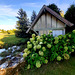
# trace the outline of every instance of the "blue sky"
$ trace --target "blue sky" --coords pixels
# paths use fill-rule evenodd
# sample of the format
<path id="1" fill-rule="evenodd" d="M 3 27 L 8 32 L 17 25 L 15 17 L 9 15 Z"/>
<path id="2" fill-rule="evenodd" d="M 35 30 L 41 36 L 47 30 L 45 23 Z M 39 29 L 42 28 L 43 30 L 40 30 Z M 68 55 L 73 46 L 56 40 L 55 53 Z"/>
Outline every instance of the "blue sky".
<path id="1" fill-rule="evenodd" d="M 16 22 L 18 19 L 16 17 L 19 9 L 22 8 L 24 9 L 22 10 L 25 10 L 29 19 L 30 19 L 31 15 L 33 10 L 35 10 L 38 15 L 38 13 L 39 11 L 44 4 L 46 5 L 54 3 L 62 10 L 63 10 L 65 13 L 67 9 L 71 4 L 75 3 L 75 0 L 0 0 L 0 29 L 3 29 L 8 30 L 6 29 L 11 29 L 15 28 L 16 24 Z"/>

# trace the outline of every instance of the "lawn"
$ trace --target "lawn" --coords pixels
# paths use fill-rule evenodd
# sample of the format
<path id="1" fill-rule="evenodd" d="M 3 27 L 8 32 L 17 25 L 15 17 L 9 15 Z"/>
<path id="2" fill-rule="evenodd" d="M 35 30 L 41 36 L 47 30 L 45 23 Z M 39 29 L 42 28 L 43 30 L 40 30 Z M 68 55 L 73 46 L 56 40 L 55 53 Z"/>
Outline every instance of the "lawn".
<path id="1" fill-rule="evenodd" d="M 59 62 L 54 61 L 56 62 L 50 62 L 46 65 L 44 65 L 40 68 L 39 69 L 25 70 L 23 67 L 20 71 L 20 75 L 75 75 L 75 56 L 73 57 L 72 57 L 68 60 L 66 60 Z"/>
<path id="2" fill-rule="evenodd" d="M 4 34 L 0 33 L 0 43 L 1 49 L 2 47 L 7 48 L 14 45 L 18 45 L 25 44 L 28 39 L 29 38 L 18 38 L 13 34 Z"/>

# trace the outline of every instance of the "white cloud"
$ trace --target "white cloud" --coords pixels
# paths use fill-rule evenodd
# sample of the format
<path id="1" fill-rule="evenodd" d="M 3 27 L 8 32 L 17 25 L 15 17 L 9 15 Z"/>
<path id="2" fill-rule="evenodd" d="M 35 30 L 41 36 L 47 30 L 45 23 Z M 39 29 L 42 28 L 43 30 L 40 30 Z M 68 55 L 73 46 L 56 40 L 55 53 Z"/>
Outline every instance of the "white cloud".
<path id="1" fill-rule="evenodd" d="M 15 25 L 0 25 L 0 29 L 8 30 L 13 29 L 15 29 Z"/>
<path id="2" fill-rule="evenodd" d="M 12 6 L 10 5 L 0 5 L 0 16 L 10 16 L 10 17 L 18 15 L 17 14 L 17 10 L 12 8 Z"/>
<path id="3" fill-rule="evenodd" d="M 41 5 L 45 3 L 24 3 L 23 2 L 22 6 L 33 7 L 40 7 L 43 6 Z"/>

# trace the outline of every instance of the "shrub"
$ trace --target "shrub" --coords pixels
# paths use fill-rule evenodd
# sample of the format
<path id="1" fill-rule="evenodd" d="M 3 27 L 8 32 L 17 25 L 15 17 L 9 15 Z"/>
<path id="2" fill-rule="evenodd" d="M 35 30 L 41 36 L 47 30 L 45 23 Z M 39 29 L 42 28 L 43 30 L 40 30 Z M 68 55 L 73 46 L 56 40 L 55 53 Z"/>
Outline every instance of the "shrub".
<path id="1" fill-rule="evenodd" d="M 48 62 L 56 60 L 58 61 L 65 60 L 63 59 L 68 60 L 69 59 L 72 52 L 74 52 L 75 48 L 75 41 L 74 43 L 75 37 L 74 36 L 75 34 L 73 30 L 72 34 L 60 35 L 57 37 L 53 37 L 52 33 L 51 35 L 52 31 L 50 31 L 50 33 L 48 35 L 44 34 L 40 36 L 36 36 L 35 34 L 32 34 L 32 38 L 29 39 L 31 40 L 27 42 L 27 47 L 24 51 L 23 57 L 24 57 L 27 63 L 27 69 L 31 69 L 30 68 L 32 69 L 33 67 L 40 68 L 43 64 L 47 64 Z"/>

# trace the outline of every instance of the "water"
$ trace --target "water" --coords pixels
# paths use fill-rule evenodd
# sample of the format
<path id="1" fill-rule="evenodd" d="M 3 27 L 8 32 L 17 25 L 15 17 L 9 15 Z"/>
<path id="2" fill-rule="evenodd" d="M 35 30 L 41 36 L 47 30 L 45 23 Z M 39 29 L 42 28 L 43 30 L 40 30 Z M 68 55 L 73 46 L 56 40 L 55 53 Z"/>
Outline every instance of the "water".
<path id="1" fill-rule="evenodd" d="M 1 53 L 7 49 L 0 49 L 0 53 Z"/>
<path id="2" fill-rule="evenodd" d="M 4 60 L 1 60 L 4 62 L 0 64 L 0 68 L 6 68 L 11 67 L 16 65 L 16 66 L 20 63 L 24 61 L 23 54 L 23 52 L 19 52 L 19 54 L 15 56 L 12 56 L 11 54 L 5 57 L 0 57 L 0 60 L 3 59 L 7 59 L 5 61 Z M 4 51 L 13 50 L 12 51 L 13 54 L 15 50 L 16 51 L 20 49 L 20 46 L 11 46 L 13 47 L 9 47 L 7 50 L 5 49 L 0 49 L 0 53 L 2 53 Z M 8 59 L 9 59 L 9 60 L 8 61 Z"/>
<path id="3" fill-rule="evenodd" d="M 0 60 L 4 58 L 2 57 L 0 57 Z"/>
<path id="4" fill-rule="evenodd" d="M 4 52 L 6 49 L 0 49 L 0 53 Z M 2 57 L 0 57 L 0 60 L 4 58 Z"/>

